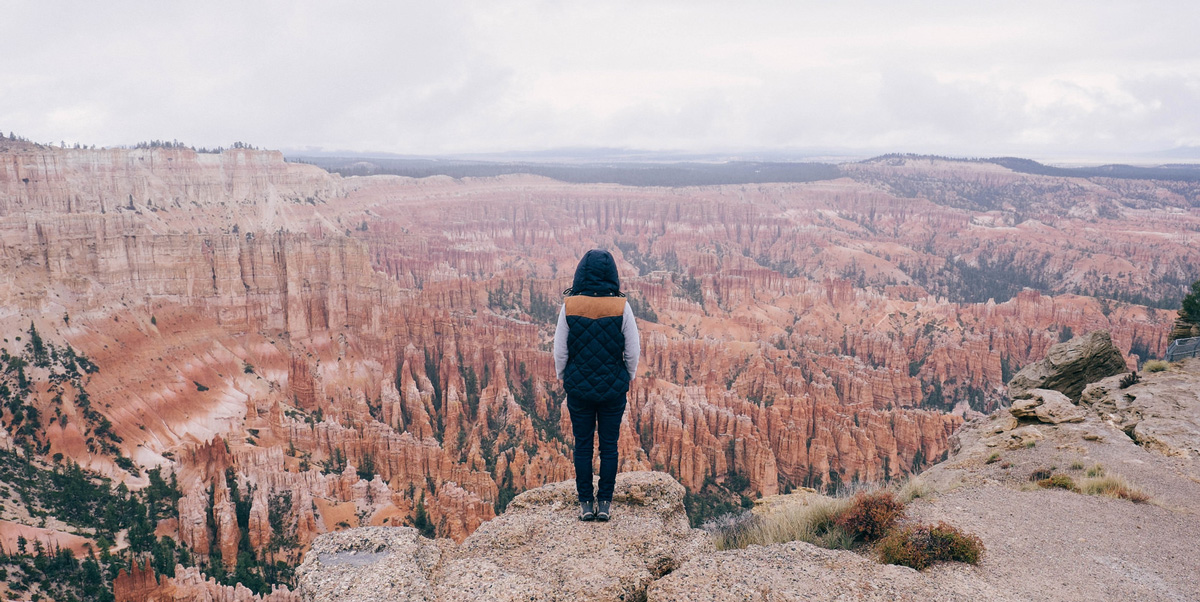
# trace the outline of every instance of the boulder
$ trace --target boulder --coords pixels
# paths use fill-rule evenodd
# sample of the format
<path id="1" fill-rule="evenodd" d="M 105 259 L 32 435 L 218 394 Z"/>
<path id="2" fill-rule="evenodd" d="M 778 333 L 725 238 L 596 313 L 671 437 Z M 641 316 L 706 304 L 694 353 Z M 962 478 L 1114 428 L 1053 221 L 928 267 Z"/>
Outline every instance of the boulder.
<path id="1" fill-rule="evenodd" d="M 574 480 L 556 483 L 522 493 L 511 501 L 505 513 L 483 525 L 458 545 L 449 540 L 428 540 L 412 529 L 377 527 L 353 529 L 318 536 L 298 572 L 299 592 L 305 601 L 358 601 L 362 600 L 449 601 L 635 600 L 644 597 L 647 586 L 696 555 L 714 550 L 711 540 L 701 530 L 691 529 L 683 505 L 684 488 L 667 474 L 654 472 L 627 472 L 618 474 L 611 522 L 578 522 Z"/>
<path id="2" fill-rule="evenodd" d="M 438 574 L 438 588 L 443 601 L 486 600 L 504 601 L 595 600 L 636 600 L 644 595 L 647 585 L 700 553 L 714 550 L 711 541 L 702 531 L 691 529 L 683 505 L 684 488 L 667 474 L 652 472 L 619 473 L 614 494 L 613 520 L 606 523 L 584 523 L 577 520 L 577 502 L 574 481 L 560 482 L 523 493 L 512 500 L 503 516 L 484 524 L 467 538 Z"/>
<path id="3" fill-rule="evenodd" d="M 1034 389 L 1051 389 L 1062 393 L 1072 400 L 1078 400 L 1085 386 L 1103 378 L 1129 371 L 1123 356 L 1115 347 L 1108 331 L 1096 330 L 1051 347 L 1043 360 L 1022 368 L 1008 383 L 1011 399 L 1023 399 L 1029 397 Z"/>
<path id="4" fill-rule="evenodd" d="M 1168 336 L 1169 341 L 1200 336 L 1200 324 L 1188 319 L 1182 310 L 1179 311 L 1179 316 L 1175 321 L 1172 329 Z"/>
<path id="5" fill-rule="evenodd" d="M 1124 389 L 1120 388 L 1120 377 L 1111 377 L 1089 385 L 1081 395 L 1081 405 L 1092 408 L 1104 419 L 1124 431 L 1138 444 L 1166 455 L 1200 458 L 1200 360 L 1190 359 L 1183 363 L 1183 369 L 1174 369 L 1164 372 L 1143 374 L 1141 381 Z"/>
<path id="6" fill-rule="evenodd" d="M 1003 444 L 1009 449 L 1021 449 L 1037 443 L 1045 438 L 1041 431 L 1032 425 L 1026 425 L 1014 429 L 999 437 L 994 441 L 995 445 Z"/>
<path id="7" fill-rule="evenodd" d="M 383 601 L 432 601 L 437 599 L 431 580 L 432 571 L 442 558 L 444 546 L 453 545 L 446 540 L 435 541 L 420 536 L 414 528 L 366 527 L 324 534 L 315 539 L 301 566 L 297 570 L 298 591 L 305 602 L 359 601 L 364 602 Z"/>
<path id="8" fill-rule="evenodd" d="M 764 546 L 753 545 L 745 549 L 724 551 L 695 558 L 652 585 L 647 593 L 648 602 L 752 602 L 823 601 L 846 600 L 864 601 L 927 600 L 957 601 L 982 600 L 1013 600 L 1017 598 L 978 579 L 974 568 L 960 564 L 940 565 L 923 572 L 895 565 L 884 565 L 854 552 L 823 549 L 807 543 L 797 542 Z"/>
<path id="9" fill-rule="evenodd" d="M 1055 390 L 1041 389 L 1035 389 L 1030 392 L 1030 397 L 1023 399 L 1015 400 L 1010 408 L 1011 415 L 1019 419 L 1035 419 L 1041 422 L 1053 424 L 1058 424 L 1066 422 L 1082 422 L 1086 415 L 1085 411 L 1075 405 L 1063 394 Z"/>

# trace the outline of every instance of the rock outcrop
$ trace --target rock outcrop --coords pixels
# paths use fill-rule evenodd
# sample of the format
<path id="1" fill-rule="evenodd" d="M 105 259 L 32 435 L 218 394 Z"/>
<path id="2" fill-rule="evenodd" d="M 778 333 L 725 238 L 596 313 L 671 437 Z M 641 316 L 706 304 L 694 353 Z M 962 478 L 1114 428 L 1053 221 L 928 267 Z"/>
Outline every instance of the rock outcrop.
<path id="1" fill-rule="evenodd" d="M 1200 553 L 1193 543 L 1200 537 L 1200 466 L 1196 462 L 1198 392 L 1200 388 L 1200 361 L 1190 361 L 1157 373 L 1143 373 L 1141 383 L 1120 390 L 1119 375 L 1089 385 L 1078 407 L 1085 415 L 1079 422 L 1017 421 L 1007 410 L 969 421 L 953 436 L 950 458 L 917 477 L 917 482 L 936 491 L 910 505 L 910 518 L 927 522 L 945 521 L 981 537 L 987 548 L 983 563 L 971 571 L 972 581 L 1022 599 L 1077 601 L 1114 598 L 1172 601 L 1193 599 L 1200 588 Z M 1056 473 L 1063 488 L 1043 489 L 1030 482 Z M 1143 438 L 1126 436 L 1145 421 Z M 1151 503 L 1135 503 L 1136 494 L 1148 495 Z M 1009 445 L 1015 438 L 1030 444 Z"/>
<path id="2" fill-rule="evenodd" d="M 1035 389 L 1050 389 L 1060 392 L 1072 400 L 1078 400 L 1085 386 L 1102 378 L 1129 371 L 1122 353 L 1114 347 L 1110 334 L 1105 331 L 1093 331 L 1051 347 L 1044 359 L 1021 369 L 1008 384 L 1010 396 L 1014 399 L 1023 399 L 1030 396 Z"/>
<path id="3" fill-rule="evenodd" d="M 1081 398 L 1081 406 L 1088 407 L 1108 422 L 1123 431 L 1139 445 L 1167 455 L 1200 459 L 1200 377 L 1200 359 L 1187 359 L 1170 367 L 1164 372 L 1143 374 L 1140 381 L 1122 389 L 1120 376 L 1107 378 L 1086 387 Z"/>
<path id="4" fill-rule="evenodd" d="M 1181 310 L 1178 317 L 1175 321 L 1171 330 L 1168 336 L 1169 340 L 1196 337 L 1200 337 L 1200 324 L 1188 319 Z"/>
<path id="5" fill-rule="evenodd" d="M 700 553 L 712 551 L 712 544 L 702 531 L 690 529 L 683 505 L 684 487 L 663 473 L 635 472 L 619 474 L 614 495 L 614 518 L 608 523 L 583 523 L 577 520 L 578 510 L 573 481 L 559 482 L 517 495 L 505 514 L 484 524 L 458 546 L 444 540 L 431 541 L 418 536 L 414 529 L 355 529 L 318 537 L 298 571 L 302 598 L 322 602 L 340 600 L 540 601 L 561 600 L 636 600 L 644 595 L 648 585 Z"/>
<path id="6" fill-rule="evenodd" d="M 963 565 L 941 566 L 925 572 L 893 565 L 881 565 L 873 560 L 852 552 L 823 549 L 804 542 L 791 542 L 709 554 L 693 559 L 651 586 L 646 599 L 650 602 L 781 602 L 853 600 L 866 602 L 939 600 L 968 602 L 977 600 L 1012 601 L 1023 600 L 1004 589 L 980 581 L 972 568 Z"/>
<path id="7" fill-rule="evenodd" d="M 297 574 L 301 586 L 299 592 L 306 602 L 330 602 L 334 601 L 383 602 L 433 601 L 438 599 L 432 576 L 446 551 L 445 540 L 430 540 L 419 535 L 416 529 L 408 527 L 363 527 L 321 536 L 315 540 Z"/>
<path id="8" fill-rule="evenodd" d="M 1073 404 L 1067 396 L 1055 390 L 1041 389 L 1033 389 L 1027 393 L 1027 397 L 1014 400 L 1009 412 L 1018 419 L 1027 418 L 1046 423 L 1057 424 L 1064 422 L 1080 422 L 1084 420 L 1085 412 Z"/>

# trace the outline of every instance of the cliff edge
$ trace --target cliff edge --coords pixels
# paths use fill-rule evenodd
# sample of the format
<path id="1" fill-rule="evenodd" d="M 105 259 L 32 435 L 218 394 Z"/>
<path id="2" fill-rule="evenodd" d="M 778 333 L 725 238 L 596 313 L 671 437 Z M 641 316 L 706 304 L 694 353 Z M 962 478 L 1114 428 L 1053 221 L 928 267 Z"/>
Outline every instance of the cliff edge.
<path id="1" fill-rule="evenodd" d="M 713 545 L 702 531 L 690 529 L 683 505 L 684 488 L 667 474 L 652 472 L 631 472 L 619 474 L 614 494 L 615 518 L 607 523 L 579 523 L 573 480 L 551 484 L 517 495 L 503 515 L 484 524 L 457 546 L 447 539 L 428 540 L 410 528 L 359 528 L 319 536 L 298 571 L 300 592 L 304 600 L 419 601 L 500 600 L 643 600 L 648 585 L 698 554 L 713 551 Z"/>

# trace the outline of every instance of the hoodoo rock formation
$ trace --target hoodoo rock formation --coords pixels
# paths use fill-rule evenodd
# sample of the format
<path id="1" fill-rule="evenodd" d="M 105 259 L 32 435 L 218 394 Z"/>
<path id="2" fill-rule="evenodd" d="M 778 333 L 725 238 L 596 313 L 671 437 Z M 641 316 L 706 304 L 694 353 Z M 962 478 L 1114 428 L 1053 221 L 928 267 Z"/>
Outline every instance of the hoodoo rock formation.
<path id="1" fill-rule="evenodd" d="M 643 334 L 643 363 L 631 389 L 619 445 L 623 471 L 664 470 L 685 487 L 693 520 L 802 485 L 824 490 L 911 475 L 950 452 L 950 436 L 965 418 L 1006 404 L 1005 381 L 1075 332 L 1109 331 L 1115 358 L 1127 366 L 1163 352 L 1175 312 L 1158 308 L 1200 264 L 1200 219 L 1191 208 L 1197 192 L 1177 182 L 1080 180 L 1016 174 L 993 165 L 931 161 L 871 162 L 843 167 L 844 178 L 824 182 L 673 188 L 570 184 L 532 176 L 468 179 L 335 176 L 270 152 L 241 149 L 212 155 L 183 149 L 73 150 L 24 145 L 0 151 L 0 331 L 11 397 L 0 414 L 0 439 L 51 464 L 69 461 L 141 490 L 154 466 L 175 479 L 180 496 L 157 534 L 179 544 L 205 578 L 294 566 L 318 535 L 363 526 L 409 525 L 425 534 L 466 541 L 522 492 L 572 477 L 570 424 L 548 350 L 558 303 L 581 251 L 598 246 L 613 250 Z M 1088 197 L 1074 201 L 1062 191 L 1075 184 L 1088 186 Z M 85 527 L 59 526 L 81 538 L 97 537 Z M 9 508 L 0 520 L 30 520 Z"/>

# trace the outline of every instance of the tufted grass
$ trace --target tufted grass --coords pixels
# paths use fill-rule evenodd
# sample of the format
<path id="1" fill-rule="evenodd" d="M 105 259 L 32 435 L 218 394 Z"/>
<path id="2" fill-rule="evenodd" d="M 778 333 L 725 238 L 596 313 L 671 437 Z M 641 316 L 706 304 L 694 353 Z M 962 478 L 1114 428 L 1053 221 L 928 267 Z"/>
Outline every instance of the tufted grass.
<path id="1" fill-rule="evenodd" d="M 727 516 L 705 524 L 703 528 L 712 534 L 717 548 L 723 550 L 744 548 L 750 545 L 765 545 L 795 541 L 803 541 L 831 549 L 847 549 L 853 545 L 853 539 L 837 525 L 837 517 L 850 506 L 850 499 L 830 498 L 814 495 L 807 503 L 792 505 L 765 515 L 758 515 L 748 512 L 738 516 Z"/>
<path id="2" fill-rule="evenodd" d="M 896 488 L 896 497 L 904 504 L 911 503 L 914 499 L 921 498 L 928 499 L 935 493 L 934 489 L 923 480 L 909 478 Z"/>
<path id="3" fill-rule="evenodd" d="M 1146 503 L 1150 501 L 1150 496 L 1132 485 L 1119 474 L 1110 474 L 1102 476 L 1085 478 L 1078 487 L 1081 492 L 1090 495 L 1095 495 L 1127 500 L 1136 503 Z"/>
<path id="4" fill-rule="evenodd" d="M 906 503 L 919 497 L 928 497 L 933 491 L 927 486 L 911 480 L 895 489 L 880 489 L 872 491 L 861 491 L 850 498 L 831 498 L 815 494 L 803 503 L 798 503 L 765 514 L 743 513 L 739 515 L 726 515 L 705 523 L 701 528 L 709 532 L 717 548 L 722 550 L 744 548 L 750 545 L 765 545 L 795 541 L 803 541 L 828 549 L 848 549 L 880 539 L 904 516 Z"/>
<path id="5" fill-rule="evenodd" d="M 1059 488 L 1078 493 L 1079 489 L 1075 482 L 1070 476 L 1061 473 L 1057 473 L 1045 478 L 1037 481 L 1038 486 L 1044 488 Z"/>
<path id="6" fill-rule="evenodd" d="M 1161 360 L 1148 360 L 1143 366 L 1144 370 L 1149 373 L 1153 373 L 1165 371 L 1169 366 L 1168 362 Z"/>

